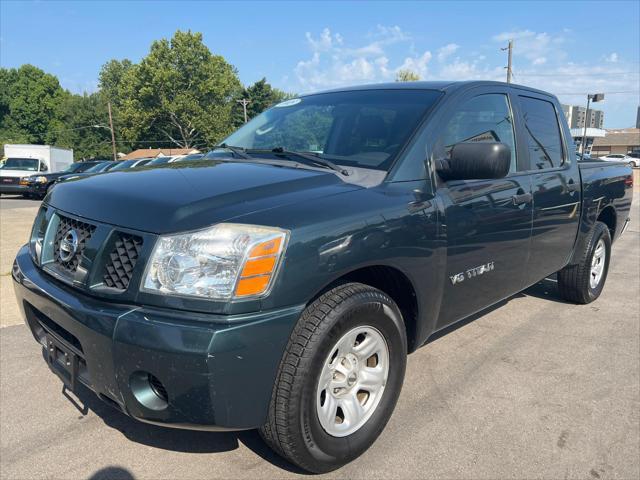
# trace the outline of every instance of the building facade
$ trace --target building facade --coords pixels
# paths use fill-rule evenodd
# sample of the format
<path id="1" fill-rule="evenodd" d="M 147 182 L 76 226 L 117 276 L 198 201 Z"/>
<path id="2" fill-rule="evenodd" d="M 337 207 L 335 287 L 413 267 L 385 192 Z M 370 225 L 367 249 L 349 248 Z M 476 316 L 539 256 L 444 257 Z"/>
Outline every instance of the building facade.
<path id="1" fill-rule="evenodd" d="M 597 157 L 612 154 L 626 154 L 640 152 L 640 129 L 636 128 L 627 128 L 629 129 L 607 130 L 604 137 L 595 138 L 591 150 L 591 155 Z"/>
<path id="2" fill-rule="evenodd" d="M 587 128 L 603 129 L 604 123 L 604 112 L 601 110 L 589 109 L 589 115 L 586 119 L 586 108 L 584 107 L 572 105 L 564 105 L 563 103 L 562 108 L 570 128 L 574 129 L 577 128 L 584 128 L 586 123 Z"/>

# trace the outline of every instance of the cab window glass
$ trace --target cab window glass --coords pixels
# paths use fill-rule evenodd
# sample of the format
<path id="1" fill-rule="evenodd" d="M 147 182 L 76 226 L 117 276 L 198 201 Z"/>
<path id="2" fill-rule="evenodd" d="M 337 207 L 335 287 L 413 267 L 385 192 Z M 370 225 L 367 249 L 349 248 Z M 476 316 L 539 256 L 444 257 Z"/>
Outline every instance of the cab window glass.
<path id="1" fill-rule="evenodd" d="M 513 119 L 507 96 L 503 94 L 485 94 L 473 98 L 463 103 L 457 110 L 447 124 L 438 143 L 444 150 L 447 155 L 455 144 L 463 142 L 499 142 L 507 145 L 511 152 L 511 166 L 510 171 L 516 171 L 516 157 L 515 138 L 513 124 Z"/>
<path id="2" fill-rule="evenodd" d="M 531 168 L 544 169 L 558 167 L 564 165 L 564 156 L 559 125 L 555 109 L 552 103 L 547 101 L 528 97 L 520 97 L 529 153 Z"/>

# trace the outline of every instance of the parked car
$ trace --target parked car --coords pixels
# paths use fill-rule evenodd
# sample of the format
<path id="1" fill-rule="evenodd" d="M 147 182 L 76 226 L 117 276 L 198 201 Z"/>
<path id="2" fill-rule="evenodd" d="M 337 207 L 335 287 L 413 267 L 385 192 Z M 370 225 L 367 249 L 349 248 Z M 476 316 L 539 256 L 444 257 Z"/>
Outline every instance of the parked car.
<path id="1" fill-rule="evenodd" d="M 80 174 L 95 166 L 101 162 L 95 161 L 87 161 L 83 162 L 76 162 L 72 164 L 64 171 L 53 173 L 44 173 L 23 178 L 22 182 L 27 187 L 23 195 L 27 197 L 38 198 L 44 198 L 49 189 L 51 188 L 60 177 L 67 175 Z"/>
<path id="2" fill-rule="evenodd" d="M 77 172 L 70 174 L 61 176 L 57 179 L 57 183 L 80 178 L 90 176 L 108 171 L 119 163 L 115 161 L 105 160 L 107 161 L 102 160 L 104 161 L 100 161 L 93 166 L 86 170 L 82 172 Z"/>
<path id="3" fill-rule="evenodd" d="M 36 218 L 30 243 L 19 250 L 12 271 L 18 303 L 35 339 L 43 345 L 47 364 L 71 390 L 82 382 L 104 401 L 135 419 L 171 427 L 225 431 L 257 428 L 273 450 L 305 470 L 325 473 L 352 461 L 371 446 L 392 414 L 404 380 L 407 354 L 422 346 L 433 333 L 497 303 L 556 272 L 559 297 L 581 305 L 595 301 L 603 292 L 614 243 L 628 226 L 633 179 L 628 165 L 576 161 L 573 143 L 560 103 L 553 95 L 526 87 L 496 82 L 410 82 L 347 88 L 289 99 L 258 115 L 225 140 L 212 160 L 179 163 L 172 168 L 116 172 L 61 184 L 51 191 Z"/>
<path id="4" fill-rule="evenodd" d="M 205 154 L 199 153 L 195 154 L 190 154 L 183 156 L 180 157 L 175 160 L 180 162 L 189 161 L 199 160 L 204 158 Z"/>
<path id="5" fill-rule="evenodd" d="M 133 159 L 116 162 L 116 164 L 110 167 L 108 170 L 109 171 L 125 170 L 126 169 L 133 168 L 145 165 L 151 161 L 151 159 L 143 158 L 145 159 Z"/>
<path id="6" fill-rule="evenodd" d="M 146 165 L 151 166 L 163 165 L 165 164 L 172 163 L 178 160 L 184 156 L 161 156 L 156 158 L 155 158 Z"/>
<path id="7" fill-rule="evenodd" d="M 61 172 L 69 167 L 73 162 L 73 150 L 46 145 L 5 144 L 4 148 L 5 154 L 8 158 L 0 167 L 0 194 L 16 194 L 29 195 L 26 178 L 36 173 L 40 174 Z"/>
<path id="8" fill-rule="evenodd" d="M 631 168 L 636 168 L 640 166 L 640 160 L 631 156 L 624 154 L 610 154 L 605 156 L 599 157 L 602 161 L 610 161 L 627 163 Z"/>

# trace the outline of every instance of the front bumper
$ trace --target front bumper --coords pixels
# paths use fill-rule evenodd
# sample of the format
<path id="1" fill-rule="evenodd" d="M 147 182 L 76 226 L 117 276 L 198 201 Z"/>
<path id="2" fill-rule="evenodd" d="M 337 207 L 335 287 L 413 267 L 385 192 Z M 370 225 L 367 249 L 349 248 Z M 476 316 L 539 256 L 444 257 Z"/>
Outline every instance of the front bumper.
<path id="1" fill-rule="evenodd" d="M 0 184 L 0 194 L 23 194 L 28 193 L 28 188 L 26 185 L 16 184 Z"/>
<path id="2" fill-rule="evenodd" d="M 48 183 L 38 183 L 32 182 L 34 183 L 27 183 L 25 187 L 26 187 L 26 193 L 38 196 L 42 196 L 47 193 L 47 190 L 50 184 Z"/>
<path id="3" fill-rule="evenodd" d="M 215 430 L 238 430 L 256 428 L 265 423 L 278 366 L 291 331 L 304 306 L 298 306 L 272 311 L 234 316 L 191 314 L 187 312 L 119 304 L 94 298 L 55 280 L 35 266 L 26 246 L 18 252 L 12 273 L 17 300 L 28 325 L 36 339 L 46 347 L 47 340 L 52 338 L 77 354 L 79 361 L 77 381 L 86 385 L 103 399 L 137 420 L 181 428 Z M 147 373 L 162 381 L 168 399 L 164 407 L 145 401 L 145 396 L 139 394 L 141 371 L 144 378 Z"/>

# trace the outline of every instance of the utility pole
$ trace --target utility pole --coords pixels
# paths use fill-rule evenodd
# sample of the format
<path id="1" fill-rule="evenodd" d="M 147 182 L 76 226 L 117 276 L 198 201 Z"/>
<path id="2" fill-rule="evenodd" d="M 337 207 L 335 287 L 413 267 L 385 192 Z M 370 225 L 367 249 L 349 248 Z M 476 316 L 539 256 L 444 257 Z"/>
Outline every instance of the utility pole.
<path id="1" fill-rule="evenodd" d="M 109 123 L 111 134 L 112 141 L 113 159 L 115 162 L 117 159 L 117 155 L 115 137 L 112 115 L 111 106 L 110 102 L 108 102 Z"/>
<path id="2" fill-rule="evenodd" d="M 500 49 L 503 51 L 507 50 L 508 52 L 508 66 L 506 67 L 507 71 L 507 83 L 511 83 L 512 75 L 512 59 L 513 43 L 513 39 L 510 39 L 507 47 Z"/>
<path id="3" fill-rule="evenodd" d="M 250 101 L 246 99 L 241 99 L 243 100 L 237 100 L 237 102 L 241 104 L 243 106 L 244 118 L 244 123 L 247 123 L 248 120 L 247 115 L 247 106 L 250 102 Z"/>
<path id="4" fill-rule="evenodd" d="M 604 92 L 599 94 L 588 94 L 587 98 L 588 98 L 585 114 L 584 122 L 585 122 L 583 131 L 583 135 L 581 141 L 581 147 L 580 152 L 583 158 L 584 158 L 586 146 L 587 126 L 587 122 L 589 118 L 589 110 L 591 101 L 595 102 L 599 102 L 604 100 Z"/>

